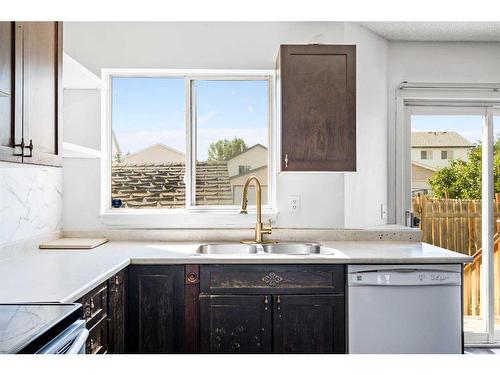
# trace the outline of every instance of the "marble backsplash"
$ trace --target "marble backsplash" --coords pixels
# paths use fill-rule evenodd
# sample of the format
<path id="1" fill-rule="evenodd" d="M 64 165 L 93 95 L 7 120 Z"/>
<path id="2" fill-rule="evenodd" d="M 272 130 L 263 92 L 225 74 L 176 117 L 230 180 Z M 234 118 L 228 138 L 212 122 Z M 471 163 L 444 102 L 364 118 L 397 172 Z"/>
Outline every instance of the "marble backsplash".
<path id="1" fill-rule="evenodd" d="M 61 231 L 62 227 L 62 168 L 24 165 L 0 162 L 0 247 L 21 240 Z"/>

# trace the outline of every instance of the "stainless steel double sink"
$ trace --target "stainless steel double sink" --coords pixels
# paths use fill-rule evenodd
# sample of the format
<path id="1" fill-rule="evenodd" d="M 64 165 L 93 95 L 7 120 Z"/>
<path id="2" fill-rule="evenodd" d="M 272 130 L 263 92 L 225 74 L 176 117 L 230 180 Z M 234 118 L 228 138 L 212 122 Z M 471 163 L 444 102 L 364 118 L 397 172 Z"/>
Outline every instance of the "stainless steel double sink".
<path id="1" fill-rule="evenodd" d="M 238 243 L 209 243 L 200 245 L 196 251 L 196 254 L 201 255 L 264 255 L 268 254 L 277 255 L 309 255 L 313 254 L 322 255 L 333 255 L 335 250 L 323 247 L 317 243 L 308 243 L 286 242 L 272 243 L 252 244 Z"/>

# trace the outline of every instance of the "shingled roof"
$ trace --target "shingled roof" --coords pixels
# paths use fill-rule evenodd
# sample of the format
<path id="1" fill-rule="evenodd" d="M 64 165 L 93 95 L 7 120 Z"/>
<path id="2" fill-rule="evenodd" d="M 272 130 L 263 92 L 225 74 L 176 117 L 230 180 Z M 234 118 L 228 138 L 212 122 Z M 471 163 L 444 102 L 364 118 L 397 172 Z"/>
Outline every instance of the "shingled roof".
<path id="1" fill-rule="evenodd" d="M 460 134 L 454 131 L 443 131 L 441 132 L 411 132 L 411 141 L 412 147 L 422 148 L 423 147 L 430 147 L 428 148 L 437 147 L 473 147 L 474 145 Z"/>
<path id="2" fill-rule="evenodd" d="M 184 180 L 185 164 L 158 164 L 124 165 L 117 164 L 112 166 L 112 199 L 121 199 L 125 208 L 185 208 L 185 187 Z M 232 195 L 226 162 L 198 162 L 196 170 L 196 203 L 200 205 L 211 205 L 232 204 Z"/>

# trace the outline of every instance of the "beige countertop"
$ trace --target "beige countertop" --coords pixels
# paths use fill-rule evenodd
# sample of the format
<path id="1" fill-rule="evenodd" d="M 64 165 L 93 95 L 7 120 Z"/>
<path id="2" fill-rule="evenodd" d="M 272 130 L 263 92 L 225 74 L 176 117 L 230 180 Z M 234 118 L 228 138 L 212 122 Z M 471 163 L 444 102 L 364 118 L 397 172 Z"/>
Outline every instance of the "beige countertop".
<path id="1" fill-rule="evenodd" d="M 129 264 L 313 264 L 424 264 L 447 263 L 466 263 L 472 261 L 470 257 L 420 242 L 400 241 L 319 241 L 323 246 L 333 249 L 332 254 L 302 255 L 194 255 L 199 243 L 185 242 L 112 241 L 92 250 L 50 250 L 28 249 L 17 256 L 5 259 L 0 261 L 0 303 L 33 302 L 72 302 Z"/>

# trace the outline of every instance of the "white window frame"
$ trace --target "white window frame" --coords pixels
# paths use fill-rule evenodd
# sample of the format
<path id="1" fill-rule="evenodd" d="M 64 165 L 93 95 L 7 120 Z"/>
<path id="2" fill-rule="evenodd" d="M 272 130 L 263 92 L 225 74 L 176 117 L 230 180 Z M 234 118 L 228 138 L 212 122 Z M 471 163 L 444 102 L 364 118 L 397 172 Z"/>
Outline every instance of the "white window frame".
<path id="1" fill-rule="evenodd" d="M 482 139 L 482 144 L 488 146 L 483 155 L 482 165 L 483 175 L 482 195 L 489 198 L 482 200 L 482 224 L 483 264 L 481 286 L 482 315 L 485 322 L 485 332 L 464 332 L 464 338 L 465 344 L 489 344 L 500 342 L 500 330 L 495 330 L 494 309 L 494 280 L 493 257 L 494 216 L 493 199 L 494 194 L 493 179 L 493 145 L 494 141 L 493 128 L 493 116 L 500 116 L 500 98 L 499 87 L 491 85 L 459 85 L 453 88 L 452 85 L 426 84 L 420 89 L 417 84 L 412 88 L 405 87 L 397 89 L 395 97 L 396 109 L 394 128 L 389 130 L 389 149 L 388 202 L 390 217 L 389 222 L 404 225 L 405 212 L 411 210 L 411 166 L 411 123 L 411 114 L 444 115 L 456 114 L 461 115 L 479 115 L 484 116 Z"/>
<path id="2" fill-rule="evenodd" d="M 275 70 L 216 70 L 194 69 L 183 70 L 173 69 L 102 69 L 101 75 L 106 84 L 106 88 L 102 96 L 102 115 L 101 148 L 104 152 L 101 161 L 101 184 L 100 217 L 104 224 L 111 227 L 138 228 L 211 228 L 229 227 L 240 228 L 252 228 L 255 222 L 255 206 L 249 206 L 248 215 L 240 215 L 240 205 L 195 205 L 194 196 L 196 182 L 194 177 L 196 160 L 193 156 L 196 151 L 196 125 L 195 120 L 196 110 L 194 100 L 195 96 L 194 87 L 194 82 L 198 80 L 266 80 L 268 84 L 268 130 L 269 134 L 268 163 L 268 204 L 262 206 L 265 219 L 275 219 L 277 215 L 276 208 L 276 190 L 277 130 L 275 115 Z M 182 209 L 129 209 L 125 208 L 115 209 L 111 208 L 111 183 L 112 81 L 112 77 L 138 77 L 183 78 L 185 84 L 186 164 L 192 168 L 188 168 L 185 179 L 186 187 L 186 207 Z"/>

